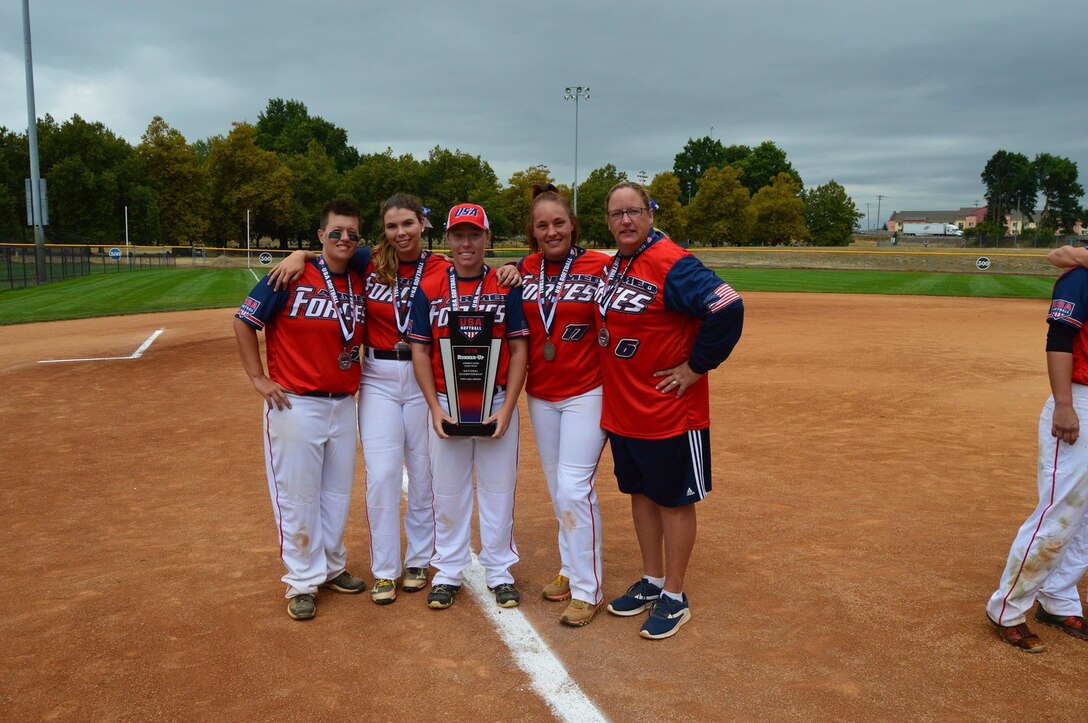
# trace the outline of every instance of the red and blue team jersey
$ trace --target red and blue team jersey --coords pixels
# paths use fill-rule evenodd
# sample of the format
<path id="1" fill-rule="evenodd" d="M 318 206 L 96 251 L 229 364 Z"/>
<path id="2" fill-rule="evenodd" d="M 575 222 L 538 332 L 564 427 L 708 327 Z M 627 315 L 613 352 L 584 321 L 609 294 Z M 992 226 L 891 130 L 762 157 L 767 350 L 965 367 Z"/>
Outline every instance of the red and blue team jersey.
<path id="1" fill-rule="evenodd" d="M 1078 384 L 1088 384 L 1088 340 L 1085 333 L 1085 324 L 1088 319 L 1088 269 L 1079 266 L 1071 269 L 1060 276 L 1054 285 L 1050 310 L 1047 318 L 1048 324 L 1059 323 L 1069 325 L 1078 331 L 1074 339 L 1072 381 Z"/>
<path id="2" fill-rule="evenodd" d="M 529 365 L 526 386 L 526 392 L 536 398 L 554 402 L 580 395 L 600 386 L 602 382 L 597 334 L 599 316 L 596 306 L 596 296 L 602 280 L 601 273 L 611 259 L 607 254 L 578 248 L 578 255 L 571 265 L 555 309 L 550 339 L 557 349 L 553 361 L 544 359 L 543 348 L 547 340 L 539 302 L 539 279 L 542 251 L 532 254 L 521 261 L 523 311 L 530 333 Z M 564 262 L 546 262 L 546 294 L 554 294 Z"/>
<path id="3" fill-rule="evenodd" d="M 277 292 L 268 283 L 266 278 L 257 283 L 235 316 L 256 329 L 266 331 L 266 350 L 269 378 L 291 392 L 299 394 L 315 391 L 355 394 L 360 380 L 360 371 L 354 364 L 346 371 L 338 367 L 338 358 L 345 346 L 335 307 L 330 301 L 325 281 L 316 261 L 309 261 L 299 279 Z M 356 317 L 355 333 L 346 346 L 354 360 L 360 360 L 359 348 L 363 337 L 365 313 L 362 280 L 350 270 Z M 347 274 L 331 274 L 341 313 L 350 330 L 351 318 Z"/>
<path id="4" fill-rule="evenodd" d="M 726 359 L 739 340 L 743 323 L 743 304 L 738 294 L 692 255 L 655 230 L 648 247 L 635 258 L 615 293 L 608 296 L 606 283 L 602 282 L 598 303 L 610 302 L 602 322 L 609 334 L 608 346 L 601 349 L 604 390 L 601 428 L 632 438 L 663 439 L 709 427 L 709 384 L 705 374 L 678 399 L 675 393 L 664 393 L 654 388 L 663 379 L 652 375 L 687 362 L 695 372 L 704 374 Z M 623 270 L 627 264 L 621 257 L 619 269 Z"/>
<path id="5" fill-rule="evenodd" d="M 431 344 L 432 367 L 438 393 L 445 394 L 447 390 L 442 361 L 434 340 L 449 337 L 448 316 L 451 309 L 448 271 L 442 274 L 426 274 L 413 301 L 409 338 L 410 342 Z M 494 270 L 485 267 L 479 302 L 473 310 L 494 312 L 492 332 L 494 339 L 527 337 L 529 333 L 522 310 L 521 289 L 500 287 Z M 470 311 L 476 289 L 480 282 L 480 276 L 469 278 L 457 278 L 458 310 Z M 508 344 L 502 344 L 495 384 L 506 386 L 509 363 Z"/>
<path id="6" fill-rule="evenodd" d="M 374 263 L 368 259 L 363 275 L 366 287 L 367 311 L 367 320 L 364 338 L 364 345 L 370 348 L 389 351 L 401 340 L 393 305 L 394 289 L 379 280 L 374 270 Z M 402 320 L 407 321 L 410 317 L 411 306 L 406 304 L 412 281 L 416 273 L 418 263 L 425 262 L 421 259 L 413 262 L 399 262 L 398 275 L 401 281 L 400 286 L 401 310 Z M 451 264 L 448 260 L 430 254 L 426 259 L 420 285 L 433 277 L 440 277 L 444 280 L 448 280 L 447 270 Z"/>

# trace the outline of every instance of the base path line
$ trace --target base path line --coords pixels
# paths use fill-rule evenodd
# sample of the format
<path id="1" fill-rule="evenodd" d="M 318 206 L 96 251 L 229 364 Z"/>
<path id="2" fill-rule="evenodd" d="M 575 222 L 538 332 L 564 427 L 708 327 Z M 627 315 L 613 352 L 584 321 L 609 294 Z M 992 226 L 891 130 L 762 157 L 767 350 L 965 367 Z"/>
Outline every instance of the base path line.
<path id="1" fill-rule="evenodd" d="M 130 360 L 140 358 L 159 336 L 165 331 L 162 327 L 151 334 L 137 349 L 134 353 L 128 356 L 88 358 L 64 359 L 40 360 L 36 363 L 43 363 L 41 364 L 97 361 L 120 360 Z"/>
<path id="2" fill-rule="evenodd" d="M 532 687 L 549 707 L 558 720 L 571 723 L 607 721 L 607 719 L 570 676 L 566 669 L 519 608 L 499 608 L 495 602 L 493 594 L 487 588 L 485 574 L 476 554 L 472 553 L 470 567 L 465 571 L 463 582 L 494 626 L 500 637 L 513 655 L 516 663 L 529 676 Z M 407 471 L 403 470 L 402 488 L 406 494 L 408 486 Z"/>

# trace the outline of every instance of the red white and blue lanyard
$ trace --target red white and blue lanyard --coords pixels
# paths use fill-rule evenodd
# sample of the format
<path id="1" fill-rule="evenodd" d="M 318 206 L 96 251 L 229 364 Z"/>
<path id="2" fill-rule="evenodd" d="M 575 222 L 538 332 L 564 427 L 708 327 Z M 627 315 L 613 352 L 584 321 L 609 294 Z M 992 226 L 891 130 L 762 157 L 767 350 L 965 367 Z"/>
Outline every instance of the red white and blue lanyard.
<path id="1" fill-rule="evenodd" d="M 339 324 L 344 346 L 351 341 L 355 334 L 358 318 L 358 308 L 356 304 L 350 273 L 346 273 L 347 283 L 348 304 L 350 309 L 351 323 L 349 327 L 340 308 L 339 297 L 323 256 L 318 258 L 318 266 L 322 275 Z"/>
<path id="2" fill-rule="evenodd" d="M 426 261 L 430 255 L 430 251 L 422 251 L 418 260 L 415 273 L 410 283 L 407 296 L 402 307 L 401 294 L 401 277 L 397 274 L 395 280 L 395 292 L 393 303 L 395 321 L 401 340 L 405 339 L 410 322 L 409 310 L 422 278 Z"/>
<path id="3" fill-rule="evenodd" d="M 451 311 L 459 311 L 459 297 L 456 274 L 454 267 L 448 268 L 450 299 Z M 489 267 L 484 265 L 480 280 L 473 294 L 473 299 L 468 310 L 471 311 L 475 310 L 478 305 L 486 276 L 489 271 Z"/>
<path id="4" fill-rule="evenodd" d="M 545 336 L 550 339 L 552 327 L 562 288 L 566 280 L 573 261 L 578 256 L 576 247 L 572 247 L 567 256 L 555 286 L 550 294 L 546 294 L 546 260 L 542 252 L 538 282 L 538 308 L 544 328 Z"/>
<path id="5" fill-rule="evenodd" d="M 602 324 L 606 322 L 608 307 L 621 286 L 635 260 L 657 239 L 651 234 L 642 244 L 630 258 L 623 271 L 619 273 L 619 266 L 622 258 L 618 250 L 613 258 L 599 308 Z"/>

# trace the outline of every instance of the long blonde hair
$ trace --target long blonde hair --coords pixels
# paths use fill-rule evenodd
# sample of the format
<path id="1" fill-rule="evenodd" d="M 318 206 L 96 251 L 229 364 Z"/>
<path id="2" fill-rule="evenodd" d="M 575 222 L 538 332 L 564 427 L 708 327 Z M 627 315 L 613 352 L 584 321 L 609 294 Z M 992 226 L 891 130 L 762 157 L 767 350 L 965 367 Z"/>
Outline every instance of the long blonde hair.
<path id="1" fill-rule="evenodd" d="M 379 281 L 388 286 L 395 285 L 399 264 L 399 260 L 396 254 L 396 250 L 385 235 L 384 226 L 384 219 L 387 212 L 396 209 L 408 210 L 413 212 L 422 227 L 426 218 L 422 204 L 416 196 L 405 193 L 397 193 L 381 204 L 380 215 L 383 227 L 380 246 L 374 254 L 373 260 L 375 273 Z"/>

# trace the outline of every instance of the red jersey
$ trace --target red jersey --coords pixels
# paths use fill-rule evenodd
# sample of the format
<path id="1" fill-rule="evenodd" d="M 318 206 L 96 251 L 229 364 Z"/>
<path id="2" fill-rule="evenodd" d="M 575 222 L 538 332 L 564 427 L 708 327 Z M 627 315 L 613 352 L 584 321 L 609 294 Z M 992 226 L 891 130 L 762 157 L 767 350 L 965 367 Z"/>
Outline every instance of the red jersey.
<path id="1" fill-rule="evenodd" d="M 486 267 L 481 286 L 481 277 L 463 278 L 455 277 L 458 296 L 457 309 L 464 311 L 473 310 L 494 312 L 492 334 L 495 339 L 525 337 L 529 334 L 522 311 L 520 288 L 506 288 L 499 285 L 495 271 Z M 427 274 L 413 301 L 409 341 L 431 344 L 432 367 L 438 393 L 446 394 L 447 389 L 442 362 L 435 340 L 449 337 L 448 315 L 452 308 L 450 296 L 450 265 L 444 274 Z M 505 386 L 509 364 L 508 344 L 501 344 L 496 380 L 496 385 Z M 473 305 L 477 287 L 480 291 L 477 304 Z"/>
<path id="2" fill-rule="evenodd" d="M 598 316 L 595 300 L 604 270 L 610 260 L 609 255 L 577 248 L 578 254 L 571 265 L 556 302 L 551 328 L 550 340 L 555 347 L 555 358 L 549 362 L 544 356 L 544 346 L 549 337 L 545 334 L 539 290 L 539 280 L 542 251 L 532 254 L 521 261 L 523 310 L 530 332 L 529 368 L 526 385 L 527 393 L 537 398 L 554 402 L 580 395 L 602 385 L 600 348 L 597 342 Z M 565 261 L 546 262 L 545 302 L 554 293 Z"/>
<path id="3" fill-rule="evenodd" d="M 308 262 L 301 277 L 278 292 L 273 291 L 266 279 L 258 282 L 236 314 L 237 318 L 266 333 L 266 353 L 269 378 L 288 390 L 298 394 L 315 391 L 355 394 L 359 386 L 360 371 L 354 362 L 361 362 L 359 349 L 363 336 L 365 311 L 362 280 L 353 272 L 331 275 L 337 297 L 336 303 L 331 302 L 324 278 L 316 260 Z M 347 329 L 355 331 L 345 344 L 336 307 L 337 303 Z M 354 361 L 346 371 L 339 367 L 338 359 L 346 351 Z M 353 302 L 348 298 L 349 276 Z"/>
<path id="4" fill-rule="evenodd" d="M 380 281 L 375 273 L 373 260 L 368 263 L 364 274 L 367 304 L 367 320 L 363 342 L 368 348 L 390 351 L 402 339 L 397 323 L 397 312 L 406 331 L 410 321 L 411 303 L 409 296 L 419 263 L 424 263 L 420 285 L 425 280 L 434 277 L 448 278 L 446 270 L 452 265 L 448 260 L 424 252 L 419 261 L 400 262 L 398 269 L 400 304 L 399 313 L 393 308 L 394 289 Z"/>
<path id="5" fill-rule="evenodd" d="M 740 336 L 744 310 L 739 295 L 697 259 L 657 231 L 633 260 L 618 256 L 611 285 L 607 271 L 598 296 L 601 325 L 607 330 L 608 340 L 601 356 L 604 390 L 601 426 L 608 431 L 634 438 L 662 439 L 709 427 L 709 384 L 704 372 L 717 366 L 729 355 Z M 655 388 L 662 378 L 653 376 L 654 372 L 670 369 L 686 362 L 703 376 L 678 399 L 675 393 L 663 393 Z"/>

